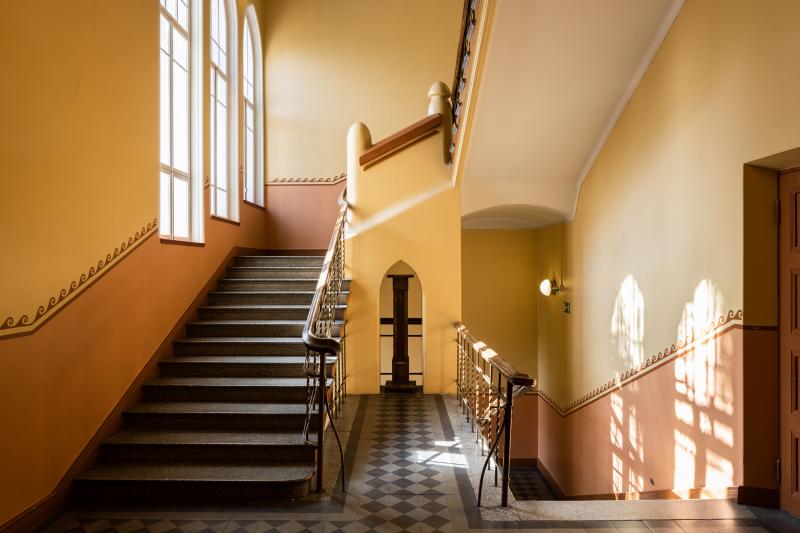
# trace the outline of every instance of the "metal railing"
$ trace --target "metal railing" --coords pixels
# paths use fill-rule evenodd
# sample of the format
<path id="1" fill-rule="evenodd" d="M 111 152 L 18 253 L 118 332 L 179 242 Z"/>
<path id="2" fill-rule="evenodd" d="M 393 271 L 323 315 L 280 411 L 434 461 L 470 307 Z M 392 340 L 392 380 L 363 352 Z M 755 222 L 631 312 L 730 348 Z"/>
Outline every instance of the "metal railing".
<path id="1" fill-rule="evenodd" d="M 476 434 L 476 442 L 482 436 L 489 448 L 481 473 L 478 492 L 478 507 L 481 503 L 484 476 L 491 460 L 494 459 L 495 469 L 495 487 L 498 482 L 498 469 L 502 467 L 502 484 L 501 505 L 507 507 L 511 465 L 510 455 L 513 405 L 514 399 L 535 387 L 535 380 L 526 374 L 518 371 L 482 342 L 474 338 L 463 324 L 455 323 L 457 338 L 457 396 L 463 411 Z"/>
<path id="2" fill-rule="evenodd" d="M 345 220 L 348 206 L 345 199 L 346 188 L 339 199 L 340 209 L 320 275 L 302 336 L 307 351 L 304 367 L 307 383 L 306 416 L 303 432 L 306 444 L 316 447 L 316 491 L 322 493 L 324 478 L 324 435 L 326 423 L 326 414 L 337 441 L 341 463 L 342 490 L 345 490 L 344 456 L 341 441 L 333 419 L 333 413 L 338 413 L 346 391 L 346 370 L 344 334 L 344 322 L 338 319 L 345 269 Z M 327 373 L 328 365 L 332 363 L 328 357 L 334 357 L 330 382 Z M 316 441 L 310 434 L 316 421 Z"/>

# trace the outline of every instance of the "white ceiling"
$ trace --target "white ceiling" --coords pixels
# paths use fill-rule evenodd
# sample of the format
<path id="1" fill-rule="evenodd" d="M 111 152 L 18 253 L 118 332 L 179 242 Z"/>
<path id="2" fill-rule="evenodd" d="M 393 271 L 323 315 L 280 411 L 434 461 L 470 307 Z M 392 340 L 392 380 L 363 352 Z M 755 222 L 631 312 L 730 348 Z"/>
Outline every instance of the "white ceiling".
<path id="1" fill-rule="evenodd" d="M 499 0 L 496 6 L 462 180 L 462 223 L 464 228 L 518 228 L 543 226 L 573 218 L 580 186 L 682 6 L 684 0 Z"/>

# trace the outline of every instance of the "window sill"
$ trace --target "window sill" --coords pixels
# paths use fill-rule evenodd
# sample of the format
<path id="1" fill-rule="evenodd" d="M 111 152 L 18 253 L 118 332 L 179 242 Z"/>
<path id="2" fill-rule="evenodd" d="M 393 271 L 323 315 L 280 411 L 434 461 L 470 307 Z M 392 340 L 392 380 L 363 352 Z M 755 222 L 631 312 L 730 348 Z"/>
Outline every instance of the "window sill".
<path id="1" fill-rule="evenodd" d="M 261 210 L 266 210 L 265 206 L 260 205 L 246 200 L 244 200 L 244 204 Z"/>
<path id="2" fill-rule="evenodd" d="M 174 245 L 192 246 L 197 247 L 201 247 L 205 246 L 205 242 L 198 242 L 187 240 L 176 239 L 164 237 L 161 237 L 160 240 L 161 244 Z"/>
<path id="3" fill-rule="evenodd" d="M 211 215 L 211 218 L 218 221 L 238 226 L 240 226 L 240 222 L 234 220 L 219 216 L 215 215 Z"/>

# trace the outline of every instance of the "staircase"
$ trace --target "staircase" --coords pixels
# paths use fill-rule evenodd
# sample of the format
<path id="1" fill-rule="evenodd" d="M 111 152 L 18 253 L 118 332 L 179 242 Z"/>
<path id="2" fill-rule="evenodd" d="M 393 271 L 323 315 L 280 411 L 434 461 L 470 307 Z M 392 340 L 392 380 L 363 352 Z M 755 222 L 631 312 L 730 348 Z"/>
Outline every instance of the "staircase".
<path id="1" fill-rule="evenodd" d="M 143 385 L 143 402 L 123 413 L 123 429 L 101 444 L 99 464 L 75 478 L 75 495 L 79 502 L 150 500 L 184 501 L 300 498 L 308 494 L 315 469 L 315 448 L 304 442 L 303 425 L 306 418 L 306 380 L 303 367 L 306 351 L 301 336 L 323 263 L 323 256 L 239 256 L 208 297 L 208 304 L 199 308 L 199 320 L 186 325 L 186 338 L 173 342 L 173 356 L 159 362 L 160 376 Z M 349 285 L 345 280 L 337 318 L 342 319 Z M 335 358 L 329 357 L 327 373 L 330 377 Z"/>

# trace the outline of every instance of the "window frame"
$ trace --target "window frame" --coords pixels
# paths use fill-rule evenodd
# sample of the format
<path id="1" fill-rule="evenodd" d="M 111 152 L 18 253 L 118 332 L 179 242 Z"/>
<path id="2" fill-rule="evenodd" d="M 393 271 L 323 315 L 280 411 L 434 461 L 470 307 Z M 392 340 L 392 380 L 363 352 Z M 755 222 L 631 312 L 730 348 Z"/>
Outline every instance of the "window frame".
<path id="1" fill-rule="evenodd" d="M 166 18 L 170 26 L 170 48 L 172 48 L 172 32 L 178 30 L 187 38 L 189 62 L 188 70 L 189 100 L 188 104 L 189 168 L 188 173 L 174 167 L 174 136 L 172 54 L 170 50 L 170 77 L 169 81 L 170 113 L 170 164 L 164 164 L 161 155 L 161 93 L 162 73 L 159 69 L 159 134 L 158 157 L 159 164 L 158 181 L 158 194 L 159 232 L 162 242 L 174 241 L 201 244 L 204 240 L 203 181 L 203 161 L 202 138 L 203 133 L 202 112 L 202 66 L 203 62 L 202 49 L 202 0 L 187 0 L 189 28 L 185 28 L 167 8 L 168 0 L 160 0 L 159 5 L 159 44 L 157 48 L 159 66 L 161 62 L 161 17 Z M 188 228 L 188 237 L 174 236 L 174 205 L 172 201 L 175 179 L 172 174 L 180 174 L 179 179 L 187 180 L 189 185 Z M 162 214 L 165 199 L 161 193 L 161 174 L 166 171 L 170 176 L 170 192 L 167 209 L 170 215 L 169 232 L 165 234 Z"/>
<path id="2" fill-rule="evenodd" d="M 217 2 L 223 7 L 226 19 L 226 59 L 225 71 L 227 111 L 226 117 L 227 197 L 226 214 L 220 214 L 216 204 L 216 192 L 217 188 L 216 171 L 216 115 L 209 117 L 209 156 L 210 160 L 209 177 L 209 210 L 212 217 L 239 222 L 239 201 L 240 197 L 238 153 L 238 36 L 238 20 L 236 4 L 233 0 L 210 0 L 209 9 L 214 9 L 212 3 Z M 216 89 L 215 83 L 218 67 L 213 63 L 212 54 L 213 41 L 211 23 L 211 11 L 209 17 L 208 47 L 209 61 L 209 113 L 216 113 L 216 102 L 211 99 L 211 91 Z"/>
<path id="3" fill-rule="evenodd" d="M 262 43 L 257 14 L 255 8 L 251 3 L 245 10 L 242 48 L 243 52 L 243 70 L 242 74 L 243 84 L 242 96 L 243 104 L 242 130 L 243 148 L 243 185 L 245 202 L 261 207 L 265 207 L 264 154 L 264 108 L 263 57 Z M 253 89 L 254 141 L 254 173 L 253 194 L 252 198 L 248 198 L 247 155 L 247 119 L 248 101 L 245 95 L 246 85 L 244 78 L 247 68 L 244 64 L 244 51 L 247 46 L 246 38 L 249 33 L 251 44 L 251 53 L 253 61 Z"/>

